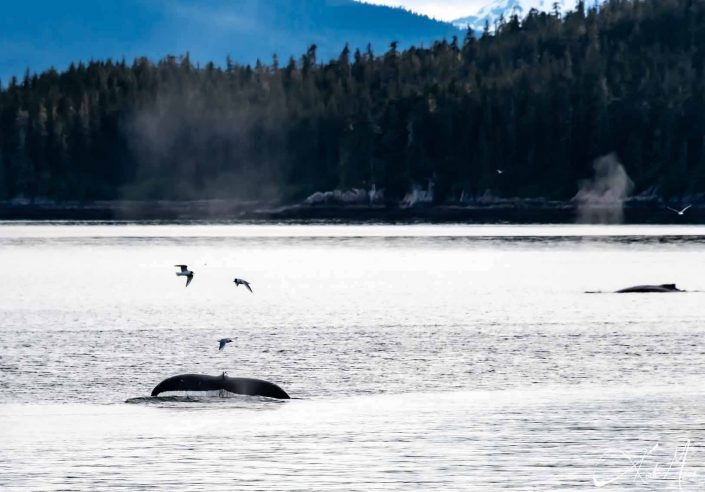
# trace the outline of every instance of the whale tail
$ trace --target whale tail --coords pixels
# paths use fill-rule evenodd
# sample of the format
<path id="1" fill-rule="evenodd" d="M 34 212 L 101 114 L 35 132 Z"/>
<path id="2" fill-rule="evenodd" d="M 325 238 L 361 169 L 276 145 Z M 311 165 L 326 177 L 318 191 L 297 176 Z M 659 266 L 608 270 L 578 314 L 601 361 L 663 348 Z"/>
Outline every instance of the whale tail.
<path id="1" fill-rule="evenodd" d="M 176 391 L 186 391 L 190 392 L 203 391 L 227 391 L 235 394 L 266 397 L 280 399 L 290 399 L 289 395 L 279 386 L 268 381 L 250 378 L 228 377 L 225 372 L 221 375 L 215 376 L 192 374 L 177 375 L 166 379 L 159 383 L 151 392 L 151 396 L 157 396 L 162 393 Z"/>

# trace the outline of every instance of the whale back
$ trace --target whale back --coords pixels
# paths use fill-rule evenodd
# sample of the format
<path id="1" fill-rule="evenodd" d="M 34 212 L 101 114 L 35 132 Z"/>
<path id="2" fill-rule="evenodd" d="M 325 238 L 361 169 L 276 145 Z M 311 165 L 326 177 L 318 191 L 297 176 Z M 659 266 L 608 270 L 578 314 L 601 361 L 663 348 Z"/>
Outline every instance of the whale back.
<path id="1" fill-rule="evenodd" d="M 172 391 L 212 391 L 225 390 L 237 394 L 255 396 L 262 396 L 281 399 L 290 399 L 289 395 L 281 388 L 277 385 L 273 383 L 259 379 L 231 377 L 225 376 L 214 376 L 194 374 L 185 374 L 171 377 L 164 380 L 157 385 L 152 391 L 151 396 L 157 396 L 161 393 Z"/>
<path id="2" fill-rule="evenodd" d="M 623 289 L 617 291 L 617 293 L 652 293 L 683 292 L 675 286 L 677 284 L 662 284 L 660 285 L 641 285 L 630 287 Z"/>

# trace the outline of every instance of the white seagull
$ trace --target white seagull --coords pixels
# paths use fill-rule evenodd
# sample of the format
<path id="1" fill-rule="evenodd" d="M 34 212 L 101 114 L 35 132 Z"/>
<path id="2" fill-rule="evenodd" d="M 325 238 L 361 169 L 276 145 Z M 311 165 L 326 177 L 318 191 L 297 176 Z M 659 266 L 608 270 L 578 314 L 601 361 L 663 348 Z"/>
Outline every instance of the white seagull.
<path id="1" fill-rule="evenodd" d="M 221 350 L 225 347 L 227 343 L 231 343 L 232 341 L 232 339 L 228 338 L 224 338 L 219 340 L 219 350 Z"/>
<path id="2" fill-rule="evenodd" d="M 505 172 L 501 169 L 496 169 L 497 174 L 501 175 L 502 174 Z"/>
<path id="3" fill-rule="evenodd" d="M 184 286 L 188 287 L 192 280 L 194 275 L 194 272 L 189 270 L 188 269 L 187 265 L 175 265 L 175 267 L 180 267 L 180 271 L 175 273 L 178 276 L 184 276 L 187 278 L 186 285 Z"/>
<path id="4" fill-rule="evenodd" d="M 689 205 L 684 208 L 680 210 L 677 210 L 670 207 L 668 207 L 666 208 L 674 212 L 680 216 L 683 216 L 686 211 L 693 206 L 691 205 Z"/>
<path id="5" fill-rule="evenodd" d="M 244 285 L 245 285 L 248 290 L 252 293 L 253 292 L 248 281 L 242 279 L 236 278 L 235 278 L 233 282 L 237 285 L 235 286 Z"/>

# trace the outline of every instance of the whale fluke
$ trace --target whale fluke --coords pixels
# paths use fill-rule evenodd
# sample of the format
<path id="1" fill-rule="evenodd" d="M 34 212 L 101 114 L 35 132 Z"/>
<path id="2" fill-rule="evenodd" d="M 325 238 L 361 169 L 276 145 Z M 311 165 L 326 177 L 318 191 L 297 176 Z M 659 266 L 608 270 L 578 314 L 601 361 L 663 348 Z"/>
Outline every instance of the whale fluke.
<path id="1" fill-rule="evenodd" d="M 220 376 L 214 376 L 194 374 L 187 374 L 174 376 L 166 379 L 159 383 L 152 391 L 151 396 L 157 396 L 161 393 L 172 391 L 214 391 L 225 390 L 232 393 L 244 395 L 257 396 L 261 396 L 280 399 L 290 399 L 290 396 L 281 388 L 275 384 L 267 381 L 256 379 L 247 378 L 229 377 L 224 374 Z"/>
<path id="2" fill-rule="evenodd" d="M 634 286 L 623 289 L 616 291 L 618 293 L 660 293 L 681 292 L 685 292 L 685 291 L 678 289 L 675 284 L 663 284 L 659 285 L 642 285 Z"/>

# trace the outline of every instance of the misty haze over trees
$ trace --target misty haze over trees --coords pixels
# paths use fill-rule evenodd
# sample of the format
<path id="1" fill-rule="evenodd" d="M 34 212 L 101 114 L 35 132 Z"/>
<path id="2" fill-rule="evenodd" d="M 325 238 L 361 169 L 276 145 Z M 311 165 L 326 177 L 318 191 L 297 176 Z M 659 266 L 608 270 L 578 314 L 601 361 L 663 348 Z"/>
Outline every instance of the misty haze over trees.
<path id="1" fill-rule="evenodd" d="M 665 196 L 705 189 L 705 3 L 697 0 L 611 0 L 598 9 L 579 6 L 567 14 L 531 12 L 524 20 L 513 16 L 499 24 L 497 33 L 439 42 L 429 48 L 400 51 L 393 45 L 382 55 L 343 49 L 338 58 L 321 64 L 313 46 L 299 60 L 275 60 L 269 65 L 245 66 L 229 63 L 222 69 L 211 64 L 196 69 L 187 56 L 166 58 L 156 64 L 141 58 L 132 63 L 108 61 L 75 66 L 60 74 L 52 70 L 9 83 L 0 93 L 0 199 L 23 197 L 61 200 L 229 198 L 247 200 L 299 200 L 316 191 L 377 185 L 391 202 L 401 199 L 412 187 L 434 185 L 434 202 L 447 203 L 491 190 L 498 195 L 566 199 L 576 194 L 576 182 L 591 175 L 594 158 L 615 151 L 639 192 L 654 186 Z"/>

